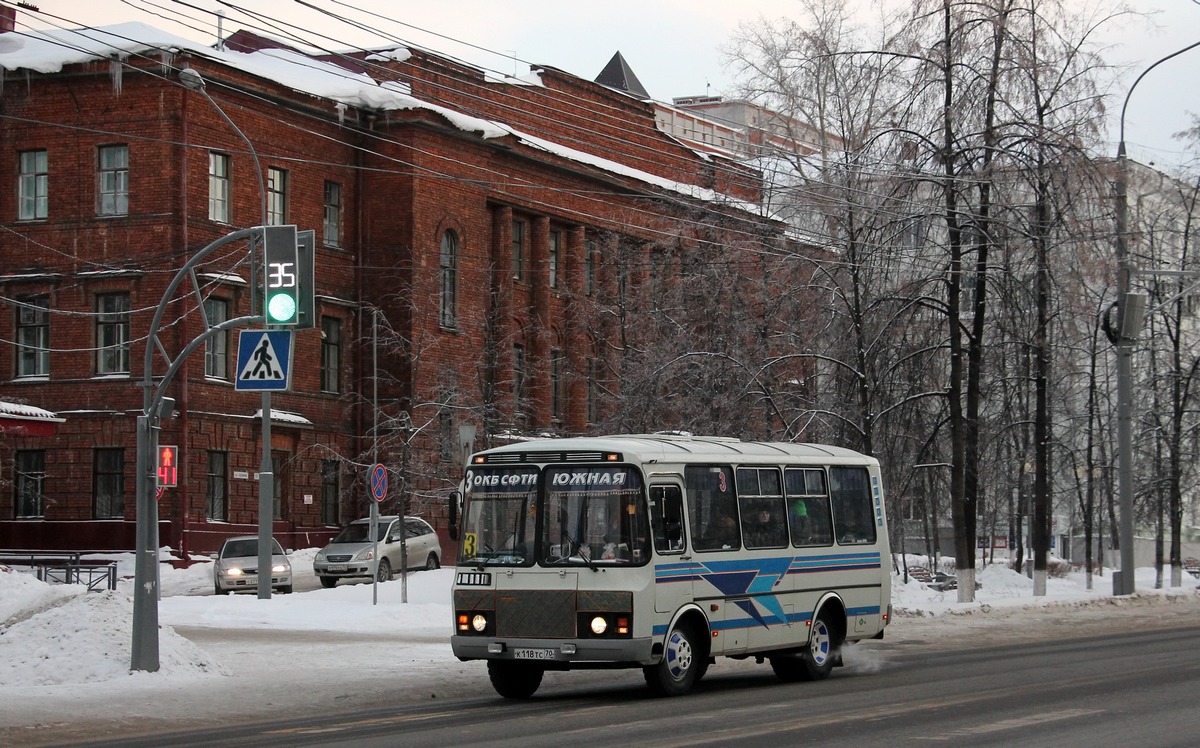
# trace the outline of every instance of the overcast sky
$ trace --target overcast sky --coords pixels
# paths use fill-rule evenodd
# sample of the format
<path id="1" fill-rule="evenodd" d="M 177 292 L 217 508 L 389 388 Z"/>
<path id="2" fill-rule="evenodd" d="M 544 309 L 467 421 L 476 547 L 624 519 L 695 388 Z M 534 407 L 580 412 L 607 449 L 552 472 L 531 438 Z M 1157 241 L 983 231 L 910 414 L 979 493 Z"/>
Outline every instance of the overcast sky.
<path id="1" fill-rule="evenodd" d="M 264 17 L 254 24 L 264 27 L 278 19 L 311 30 L 329 29 L 325 47 L 382 46 L 400 38 L 501 72 L 525 74 L 529 63 L 556 67 L 584 78 L 594 79 L 615 52 L 620 51 L 652 97 L 664 101 L 683 96 L 726 93 L 733 84 L 721 53 L 741 23 L 797 15 L 797 0 L 610 0 L 588 3 L 565 3 L 559 0 L 310 0 L 315 5 L 373 26 L 376 32 L 358 31 L 334 22 L 294 0 L 232 0 L 233 5 Z M 1170 135 L 1190 125 L 1189 112 L 1200 114 L 1200 46 L 1155 68 L 1137 87 L 1126 114 L 1126 140 L 1131 158 L 1171 165 L 1182 160 L 1182 148 Z M 188 6 L 216 10 L 222 6 L 214 0 L 189 0 L 186 5 L 168 0 L 36 0 L 44 16 L 32 16 L 36 25 L 103 25 L 136 19 L 198 41 L 215 37 L 215 16 Z M 1200 0 L 1133 0 L 1138 9 L 1156 13 L 1157 29 L 1134 21 L 1114 27 L 1107 41 L 1113 45 L 1109 59 L 1131 65 L 1121 92 L 1153 61 L 1200 40 Z M 250 17 L 228 8 L 227 32 Z M 1108 0 L 1066 0 L 1081 7 Z M 1115 155 L 1116 127 L 1109 152 Z M 1114 123 L 1121 101 L 1113 102 Z M 281 25 L 280 36 L 294 31 Z"/>

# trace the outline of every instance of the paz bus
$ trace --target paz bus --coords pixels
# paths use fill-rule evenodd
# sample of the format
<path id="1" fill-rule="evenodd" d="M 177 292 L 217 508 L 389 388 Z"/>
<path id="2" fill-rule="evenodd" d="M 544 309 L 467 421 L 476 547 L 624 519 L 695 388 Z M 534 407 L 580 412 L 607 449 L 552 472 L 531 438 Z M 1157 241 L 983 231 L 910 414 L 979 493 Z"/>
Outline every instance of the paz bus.
<path id="1" fill-rule="evenodd" d="M 782 681 L 823 680 L 839 663 L 842 644 L 882 636 L 891 614 L 888 532 L 878 460 L 846 449 L 823 445 L 743 441 L 731 438 L 653 434 L 526 441 L 486 450 L 470 456 L 461 488 L 450 501 L 451 535 L 458 545 L 453 595 L 452 653 L 462 661 L 485 660 L 492 685 L 505 698 L 527 698 L 537 691 L 546 670 L 641 668 L 649 688 L 664 696 L 690 692 L 718 656 L 767 662 Z"/>

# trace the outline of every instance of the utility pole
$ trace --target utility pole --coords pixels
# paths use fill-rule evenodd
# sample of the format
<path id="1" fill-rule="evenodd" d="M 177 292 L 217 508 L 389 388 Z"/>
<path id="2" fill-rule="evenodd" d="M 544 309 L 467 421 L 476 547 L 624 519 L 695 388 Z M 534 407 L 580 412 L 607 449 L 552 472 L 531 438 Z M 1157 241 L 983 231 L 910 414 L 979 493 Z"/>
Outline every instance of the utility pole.
<path id="1" fill-rule="evenodd" d="M 1145 294 L 1136 294 L 1131 291 L 1132 268 L 1127 245 L 1128 231 L 1127 158 L 1124 132 L 1126 111 L 1131 97 L 1138 84 L 1149 72 L 1162 63 L 1200 45 L 1196 42 L 1158 60 L 1145 69 L 1134 82 L 1127 93 L 1120 113 L 1116 179 L 1114 192 L 1115 202 L 1118 318 L 1115 343 L 1117 352 L 1118 447 L 1118 481 L 1120 569 L 1113 577 L 1113 595 L 1131 595 L 1134 591 L 1134 553 L 1132 465 L 1132 349 L 1140 328 L 1147 298 Z"/>

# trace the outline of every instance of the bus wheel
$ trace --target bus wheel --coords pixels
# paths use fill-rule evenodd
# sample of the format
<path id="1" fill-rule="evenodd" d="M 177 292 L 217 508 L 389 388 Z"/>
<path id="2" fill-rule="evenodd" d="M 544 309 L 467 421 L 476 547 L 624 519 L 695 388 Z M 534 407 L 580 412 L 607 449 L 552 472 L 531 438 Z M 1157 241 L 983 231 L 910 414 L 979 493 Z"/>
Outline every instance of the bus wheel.
<path id="1" fill-rule="evenodd" d="M 490 680 L 497 693 L 505 698 L 518 699 L 528 698 L 536 692 L 540 685 L 545 670 L 537 666 L 524 663 L 494 660 L 489 660 L 488 665 L 488 671 Z"/>
<path id="2" fill-rule="evenodd" d="M 803 656 L 797 655 L 778 655 L 769 659 L 772 670 L 780 681 L 789 683 L 809 680 Z"/>
<path id="3" fill-rule="evenodd" d="M 686 694 L 692 689 L 705 668 L 706 663 L 697 647 L 697 639 L 691 627 L 684 625 L 673 628 L 666 639 L 666 647 L 662 661 L 656 665 L 644 668 L 644 675 L 648 686 L 655 694 L 666 696 L 674 696 Z"/>
<path id="4" fill-rule="evenodd" d="M 802 679 L 809 680 L 821 680 L 827 678 L 830 674 L 836 661 L 836 649 L 839 643 L 835 641 L 833 630 L 822 612 L 813 620 L 808 647 L 802 652 L 801 659 L 803 666 Z"/>

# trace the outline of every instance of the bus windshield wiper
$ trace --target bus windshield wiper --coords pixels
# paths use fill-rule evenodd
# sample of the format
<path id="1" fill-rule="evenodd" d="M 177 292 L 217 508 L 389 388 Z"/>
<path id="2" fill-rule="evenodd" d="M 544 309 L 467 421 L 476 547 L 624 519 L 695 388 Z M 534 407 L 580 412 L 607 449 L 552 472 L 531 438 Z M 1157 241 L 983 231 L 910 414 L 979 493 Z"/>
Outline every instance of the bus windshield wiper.
<path id="1" fill-rule="evenodd" d="M 587 565 L 592 571 L 598 573 L 599 569 L 594 563 L 589 554 L 585 554 L 583 544 L 581 543 L 568 532 L 564 528 L 563 534 L 579 556 Z M 568 559 L 573 554 L 568 554 Z"/>

